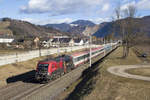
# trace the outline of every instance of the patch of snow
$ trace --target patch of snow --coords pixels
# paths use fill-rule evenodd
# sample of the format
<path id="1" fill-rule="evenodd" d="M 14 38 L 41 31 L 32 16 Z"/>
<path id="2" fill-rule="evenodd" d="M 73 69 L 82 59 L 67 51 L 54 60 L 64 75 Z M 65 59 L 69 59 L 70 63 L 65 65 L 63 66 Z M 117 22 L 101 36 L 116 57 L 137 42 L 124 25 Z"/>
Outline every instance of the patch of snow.
<path id="1" fill-rule="evenodd" d="M 78 26 L 78 24 L 70 24 L 70 26 L 75 27 L 73 26 Z"/>

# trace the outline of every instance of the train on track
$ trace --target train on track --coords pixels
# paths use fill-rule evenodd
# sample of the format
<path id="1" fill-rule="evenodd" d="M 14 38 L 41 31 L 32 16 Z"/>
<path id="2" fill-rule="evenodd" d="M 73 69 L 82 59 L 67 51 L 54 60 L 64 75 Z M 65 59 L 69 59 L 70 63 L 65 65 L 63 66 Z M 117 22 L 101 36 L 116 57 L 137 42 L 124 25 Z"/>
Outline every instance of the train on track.
<path id="1" fill-rule="evenodd" d="M 47 81 L 55 79 L 76 68 L 83 64 L 88 62 L 90 57 L 90 52 L 89 50 L 87 51 L 87 50 L 85 51 L 74 53 L 70 55 L 63 55 L 53 58 L 48 58 L 42 61 L 39 61 L 37 65 L 35 76 L 35 79 L 40 82 L 45 81 Z M 96 56 L 100 56 L 103 57 L 114 49 L 118 46 L 118 42 L 114 42 L 116 43 L 110 43 L 96 47 L 91 49 L 91 57 L 92 59 L 98 57 Z"/>

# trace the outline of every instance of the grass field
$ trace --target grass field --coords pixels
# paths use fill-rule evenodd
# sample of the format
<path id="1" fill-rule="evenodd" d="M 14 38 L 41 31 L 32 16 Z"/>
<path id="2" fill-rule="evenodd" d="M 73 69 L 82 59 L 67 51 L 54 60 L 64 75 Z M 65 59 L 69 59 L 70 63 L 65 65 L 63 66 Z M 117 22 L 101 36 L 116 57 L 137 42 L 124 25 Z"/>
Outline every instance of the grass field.
<path id="1" fill-rule="evenodd" d="M 137 45 L 136 48 L 138 48 L 141 52 L 145 52 L 146 53 L 150 56 L 150 44 L 145 44 L 147 45 Z"/>
<path id="2" fill-rule="evenodd" d="M 13 32 L 9 29 L 8 28 L 10 24 L 10 22 L 0 22 L 0 34 L 5 34 L 3 33 L 8 34 L 12 36 L 13 34 Z"/>
<path id="3" fill-rule="evenodd" d="M 10 24 L 10 22 L 0 22 L 0 29 L 4 29 L 8 27 Z"/>
<path id="4" fill-rule="evenodd" d="M 58 100 L 66 99 L 67 100 L 108 100 L 150 100 L 150 86 L 149 82 L 138 80 L 125 78 L 113 75 L 108 72 L 107 73 L 107 68 L 118 65 L 131 65 L 138 64 L 142 63 L 132 50 L 130 50 L 129 57 L 126 58 L 128 59 L 121 59 L 122 53 L 122 48 L 119 48 L 111 54 L 102 61 L 97 68 L 93 68 L 93 70 L 89 73 L 88 74 L 86 78 L 84 77 L 81 78 L 71 86 L 62 94 L 59 96 Z"/>
<path id="5" fill-rule="evenodd" d="M 139 69 L 134 68 L 136 69 L 132 69 L 125 71 L 131 74 L 138 75 L 146 76 L 150 77 L 150 68 L 137 68 Z"/>
<path id="6" fill-rule="evenodd" d="M 150 62 L 150 44 L 146 44 L 142 45 L 139 45 L 135 46 L 142 55 L 143 53 L 147 55 L 147 58 Z"/>
<path id="7" fill-rule="evenodd" d="M 0 53 L 0 55 L 9 55 L 19 53 L 23 53 L 29 51 L 27 50 L 19 50 L 15 49 L 11 50 L 2 50 L 1 48 Z"/>
<path id="8" fill-rule="evenodd" d="M 31 60 L 17 63 L 5 65 L 0 67 L 0 87 L 6 85 L 7 85 L 7 80 L 6 82 L 7 78 L 21 74 L 35 69 L 36 67 L 36 65 L 38 61 L 43 59 L 47 57 L 41 57 L 39 58 L 35 58 Z"/>

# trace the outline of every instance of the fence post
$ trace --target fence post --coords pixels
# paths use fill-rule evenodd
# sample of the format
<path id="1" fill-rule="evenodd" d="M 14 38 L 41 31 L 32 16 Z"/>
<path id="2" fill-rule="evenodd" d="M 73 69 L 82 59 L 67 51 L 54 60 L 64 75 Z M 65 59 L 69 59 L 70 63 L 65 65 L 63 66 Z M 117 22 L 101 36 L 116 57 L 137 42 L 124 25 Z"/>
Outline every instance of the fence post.
<path id="1" fill-rule="evenodd" d="M 16 64 L 18 61 L 18 53 L 16 51 Z"/>
<path id="2" fill-rule="evenodd" d="M 111 41 L 111 50 L 112 52 L 113 48 L 112 45 L 113 47 L 112 43 L 112 39 Z"/>
<path id="3" fill-rule="evenodd" d="M 41 49 L 39 47 L 39 57 L 41 57 Z"/>
<path id="4" fill-rule="evenodd" d="M 106 52 L 105 45 L 106 47 L 105 42 L 105 38 L 104 40 L 104 57 L 106 54 Z"/>

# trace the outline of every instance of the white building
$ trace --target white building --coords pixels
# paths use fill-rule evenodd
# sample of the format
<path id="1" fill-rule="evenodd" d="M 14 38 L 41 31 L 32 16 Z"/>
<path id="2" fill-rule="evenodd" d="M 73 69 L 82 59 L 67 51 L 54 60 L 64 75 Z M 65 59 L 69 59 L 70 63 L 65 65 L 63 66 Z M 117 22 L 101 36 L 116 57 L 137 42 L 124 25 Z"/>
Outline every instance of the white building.
<path id="1" fill-rule="evenodd" d="M 79 46 L 84 45 L 84 41 L 81 39 L 74 39 L 74 45 Z"/>
<path id="2" fill-rule="evenodd" d="M 0 43 L 12 43 L 14 39 L 10 38 L 0 38 Z"/>

